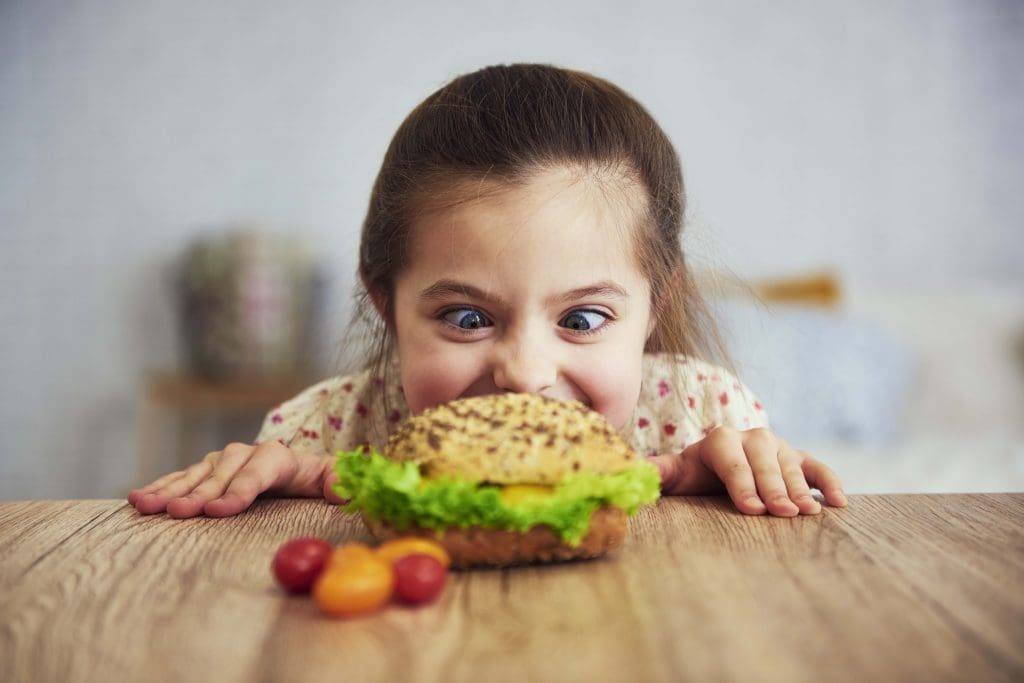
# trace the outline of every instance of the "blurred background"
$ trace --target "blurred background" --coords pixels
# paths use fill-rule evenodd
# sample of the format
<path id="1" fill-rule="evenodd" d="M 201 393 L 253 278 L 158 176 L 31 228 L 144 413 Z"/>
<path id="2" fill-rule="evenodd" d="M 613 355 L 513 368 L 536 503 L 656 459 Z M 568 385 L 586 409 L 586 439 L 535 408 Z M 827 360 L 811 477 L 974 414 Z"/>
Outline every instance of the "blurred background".
<path id="1" fill-rule="evenodd" d="M 1024 474 L 1024 7 L 1018 0 L 883 2 L 738 1 L 394 2 L 179 2 L 8 0 L 0 4 L 0 418 L 0 499 L 111 497 L 231 440 L 252 440 L 266 409 L 308 381 L 336 371 L 351 301 L 358 235 L 370 188 L 390 137 L 410 109 L 448 79 L 489 64 L 533 60 L 586 70 L 616 82 L 645 104 L 671 137 L 682 157 L 689 198 L 687 248 L 711 287 L 738 369 L 785 438 L 834 465 L 851 492 L 1023 490 Z"/>

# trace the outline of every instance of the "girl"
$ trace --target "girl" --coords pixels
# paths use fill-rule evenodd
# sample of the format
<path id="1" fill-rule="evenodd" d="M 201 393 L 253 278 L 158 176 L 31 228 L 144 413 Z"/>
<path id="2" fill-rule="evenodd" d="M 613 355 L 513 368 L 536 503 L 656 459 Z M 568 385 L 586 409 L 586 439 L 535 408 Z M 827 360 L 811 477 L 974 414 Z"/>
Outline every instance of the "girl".
<path id="1" fill-rule="evenodd" d="M 725 490 L 742 513 L 788 516 L 821 512 L 810 488 L 819 488 L 830 506 L 847 504 L 838 479 L 826 466 L 769 432 L 762 406 L 730 373 L 699 359 L 720 346 L 680 247 L 685 198 L 679 161 L 666 135 L 642 106 L 616 86 L 589 74 L 541 65 L 489 67 L 458 78 L 431 95 L 407 117 L 392 140 L 373 189 L 361 237 L 359 273 L 363 288 L 354 318 L 373 321 L 376 343 L 363 371 L 322 382 L 270 412 L 255 444 L 233 444 L 129 494 L 129 502 L 144 514 L 166 511 L 171 517 L 228 516 L 241 512 L 262 492 L 283 496 L 322 496 L 335 503 L 333 454 L 365 443 L 381 448 L 390 429 L 408 415 L 456 398 L 504 391 L 531 392 L 581 401 L 604 416 L 659 467 L 664 494 L 699 494 Z"/>

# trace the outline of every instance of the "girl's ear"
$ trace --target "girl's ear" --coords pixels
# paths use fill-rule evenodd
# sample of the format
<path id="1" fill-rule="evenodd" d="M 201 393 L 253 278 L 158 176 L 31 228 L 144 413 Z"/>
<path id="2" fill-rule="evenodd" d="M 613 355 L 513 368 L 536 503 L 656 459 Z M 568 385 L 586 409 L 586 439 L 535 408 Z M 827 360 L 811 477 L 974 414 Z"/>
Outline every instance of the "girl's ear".
<path id="1" fill-rule="evenodd" d="M 360 270 L 359 275 L 363 285 L 367 292 L 379 316 L 387 323 L 389 319 L 388 316 L 388 299 L 386 293 L 378 286 L 371 283 L 362 270 Z"/>

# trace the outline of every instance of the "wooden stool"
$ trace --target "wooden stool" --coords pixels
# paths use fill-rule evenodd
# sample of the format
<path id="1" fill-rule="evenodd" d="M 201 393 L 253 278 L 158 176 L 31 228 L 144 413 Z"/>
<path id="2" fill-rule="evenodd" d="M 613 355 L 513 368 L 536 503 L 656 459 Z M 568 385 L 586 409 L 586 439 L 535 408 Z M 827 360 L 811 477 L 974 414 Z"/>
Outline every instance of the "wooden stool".
<path id="1" fill-rule="evenodd" d="M 315 381 L 309 379 L 265 378 L 243 378 L 223 380 L 213 380 L 171 372 L 153 373 L 145 380 L 140 401 L 138 423 L 137 485 L 144 485 L 163 475 L 199 461 L 206 453 L 197 452 L 196 428 L 199 420 L 212 417 L 241 416 L 262 416 L 274 406 L 296 395 Z M 165 422 L 169 414 L 177 418 L 174 462 L 171 470 L 163 459 Z"/>

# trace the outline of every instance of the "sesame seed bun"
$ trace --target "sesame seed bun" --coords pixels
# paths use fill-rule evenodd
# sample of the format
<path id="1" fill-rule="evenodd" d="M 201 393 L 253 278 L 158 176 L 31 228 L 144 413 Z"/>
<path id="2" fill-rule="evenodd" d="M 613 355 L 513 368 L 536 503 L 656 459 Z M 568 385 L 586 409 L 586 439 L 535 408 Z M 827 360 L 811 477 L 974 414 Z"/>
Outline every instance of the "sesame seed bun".
<path id="1" fill-rule="evenodd" d="M 432 408 L 409 418 L 391 437 L 385 449 L 385 456 L 394 461 L 411 461 L 417 463 L 425 477 L 447 476 L 499 484 L 526 484 L 553 485 L 562 481 L 567 474 L 583 470 L 603 474 L 618 472 L 633 466 L 638 459 L 622 438 L 603 417 L 577 401 L 564 401 L 527 393 L 507 393 L 461 399 Z"/>

